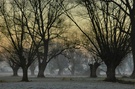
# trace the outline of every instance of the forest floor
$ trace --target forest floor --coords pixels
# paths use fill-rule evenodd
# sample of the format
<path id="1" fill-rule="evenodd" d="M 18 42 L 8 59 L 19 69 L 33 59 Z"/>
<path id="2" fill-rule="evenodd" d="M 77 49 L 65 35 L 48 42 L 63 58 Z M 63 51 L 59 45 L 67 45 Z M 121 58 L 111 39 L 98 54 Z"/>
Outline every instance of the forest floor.
<path id="1" fill-rule="evenodd" d="M 128 83 L 128 81 L 133 82 L 132 84 L 125 84 L 117 82 L 113 83 L 112 82 L 108 82 L 102 81 L 105 79 L 102 77 L 97 78 L 81 77 L 52 77 L 38 78 L 34 77 L 36 76 L 33 77 L 29 77 L 30 82 L 21 82 L 20 83 L 21 77 L 5 76 L 1 76 L 0 79 L 0 89 L 135 89 L 135 79 L 131 79 L 127 78 L 121 79 L 127 81 L 126 83 Z"/>

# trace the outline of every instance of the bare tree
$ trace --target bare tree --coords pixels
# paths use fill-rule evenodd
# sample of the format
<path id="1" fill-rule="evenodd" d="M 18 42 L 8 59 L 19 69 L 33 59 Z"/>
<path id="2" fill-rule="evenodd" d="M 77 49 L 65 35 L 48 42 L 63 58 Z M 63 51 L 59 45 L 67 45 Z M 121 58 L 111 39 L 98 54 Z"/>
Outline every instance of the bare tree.
<path id="1" fill-rule="evenodd" d="M 28 3 L 24 0 L 17 2 L 16 0 L 5 2 L 4 1 L 4 0 L 3 1 L 1 11 L 3 21 L 4 19 L 6 30 L 9 36 L 8 39 L 9 37 L 9 42 L 13 48 L 13 52 L 18 56 L 16 57 L 18 58 L 14 59 L 14 62 L 22 68 L 23 72 L 22 82 L 23 81 L 28 81 L 28 68 L 31 64 L 34 61 L 36 52 L 35 47 L 33 43 L 30 39 L 30 38 L 27 33 L 27 29 L 25 25 L 25 21 L 26 22 L 24 15 L 22 14 L 27 12 L 25 12 L 26 4 L 24 3 Z M 9 7 L 10 5 L 10 10 L 6 7 Z M 21 8 L 21 12 L 20 10 Z M 22 12 L 24 13 L 21 13 Z"/>
<path id="2" fill-rule="evenodd" d="M 50 56 L 50 49 L 49 47 L 51 43 L 49 42 L 54 41 L 55 41 L 54 39 L 58 37 L 61 37 L 62 39 L 61 34 L 63 34 L 65 32 L 65 28 L 62 27 L 66 25 L 64 25 L 63 22 L 64 21 L 61 16 L 64 14 L 63 10 L 60 5 L 64 4 L 64 0 L 27 0 L 29 1 L 23 0 L 19 1 L 15 0 L 13 0 L 14 4 L 14 6 L 19 14 L 22 16 L 22 19 L 18 18 L 15 18 L 17 21 L 23 24 L 22 27 L 26 28 L 25 29 L 22 34 L 26 33 L 25 34 L 30 36 L 31 37 L 31 41 L 34 46 L 36 51 L 36 55 L 38 59 L 39 66 L 39 70 L 38 77 L 44 77 L 44 72 L 46 67 L 50 60 L 57 56 L 58 55 L 63 51 L 65 50 L 65 48 L 61 49 L 60 49 L 55 53 Z M 22 36 L 21 36 L 22 38 L 24 37 Z"/>
<path id="3" fill-rule="evenodd" d="M 10 67 L 12 68 L 13 72 L 13 76 L 18 76 L 18 71 L 20 67 L 14 60 L 19 60 L 15 58 L 18 58 L 16 57 L 17 55 L 12 52 L 11 53 L 7 55 L 8 54 L 3 54 L 6 56 L 7 60 L 6 60 Z M 10 57 L 7 57 L 8 56 Z"/>
<path id="4" fill-rule="evenodd" d="M 87 9 L 89 18 L 92 26 L 91 26 L 92 28 L 90 29 L 94 36 L 94 38 L 92 35 L 92 39 L 87 33 L 85 33 L 82 29 L 76 22 L 72 16 L 67 12 L 65 12 L 67 16 L 71 19 L 80 30 L 88 39 L 91 44 L 92 44 L 93 48 L 93 53 L 94 53 L 100 57 L 105 63 L 107 67 L 107 73 L 106 71 L 107 76 L 106 80 L 111 81 L 116 81 L 115 73 L 115 69 L 120 63 L 127 54 L 129 53 L 130 49 L 130 37 L 129 35 L 122 32 L 119 30 L 124 30 L 129 32 L 130 30 L 130 24 L 127 24 L 127 22 L 126 18 L 127 18 L 126 14 L 121 11 L 120 9 L 116 9 L 117 7 L 113 4 L 110 5 L 108 2 L 103 2 L 99 0 L 100 1 L 94 0 L 83 0 L 82 3 L 86 8 Z M 116 17 L 117 19 L 117 20 L 115 19 Z"/>
<path id="5" fill-rule="evenodd" d="M 135 34 L 134 36 L 135 32 L 135 1 L 133 0 L 119 0 L 121 1 L 117 0 L 101 0 L 103 1 L 107 1 L 111 3 L 111 2 L 118 6 L 126 15 L 127 13 L 128 18 L 129 17 L 131 24 L 131 32 L 129 32 L 121 30 L 121 31 L 126 33 L 130 35 L 131 39 L 131 45 L 132 49 L 133 59 L 134 64 L 135 64 Z M 135 78 L 135 65 L 134 68 L 134 69 L 131 76 L 133 78 Z"/>
<path id="6" fill-rule="evenodd" d="M 130 31 L 130 24 L 129 27 L 125 27 L 124 25 L 128 26 L 126 25 L 126 14 L 122 13 L 122 12 L 120 9 L 116 9 L 115 5 L 111 4 L 111 5 L 107 2 L 104 3 L 104 2 L 99 1 L 99 3 L 96 3 L 96 1 L 85 0 L 85 5 L 88 11 L 91 22 L 93 27 L 93 31 L 95 35 L 95 39 L 98 45 L 98 49 L 95 44 L 92 45 L 96 46 L 95 48 L 98 54 L 105 63 L 107 67 L 107 71 L 106 73 L 107 75 L 107 79 L 105 80 L 112 81 L 116 81 L 115 74 L 115 69 L 120 63 L 123 59 L 130 51 L 130 38 L 128 34 L 123 33 L 117 30 L 120 29 Z M 97 9 L 100 8 L 101 10 L 101 12 Z M 117 20 L 114 19 L 115 16 L 115 18 L 119 19 Z M 123 23 L 119 23 L 120 20 Z M 110 16 L 113 15 L 114 17 L 112 17 Z M 98 6 L 99 4 L 100 2 L 100 6 Z M 102 14 L 102 18 L 101 16 Z M 123 18 L 120 18 L 121 17 Z"/>
<path id="7" fill-rule="evenodd" d="M 13 52 L 12 47 L 5 47 L 1 45 L 1 48 L 3 48 L 1 51 L 1 56 L 4 60 L 2 61 L 6 61 L 12 69 L 13 71 L 13 76 L 18 76 L 18 70 L 20 67 L 14 60 L 16 59 L 17 61 L 16 57 L 17 58 L 15 53 Z"/>
<path id="8" fill-rule="evenodd" d="M 88 61 L 90 62 L 88 64 L 90 68 L 90 77 L 95 78 L 97 77 L 97 70 L 98 68 L 101 64 L 103 62 L 101 58 L 97 55 L 99 53 L 95 53 L 96 51 L 94 53 L 93 48 L 93 46 L 91 46 L 89 41 L 85 35 L 82 35 L 82 40 L 83 38 L 82 43 L 83 48 L 84 47 L 88 54 L 87 53 L 86 57 L 92 59 Z M 86 33 L 89 35 L 90 35 L 94 37 L 94 35 L 88 32 Z"/>
<path id="9" fill-rule="evenodd" d="M 64 49 L 58 50 L 54 53 L 56 54 L 51 54 L 51 57 L 49 53 L 51 53 L 49 47 L 51 43 L 50 42 L 57 38 L 61 36 L 64 32 L 63 25 L 64 27 L 63 21 L 61 17 L 63 13 L 62 8 L 61 9 L 60 4 L 63 4 L 64 0 L 39 0 L 35 1 L 29 0 L 30 3 L 32 7 L 34 15 L 35 22 L 38 30 L 34 30 L 37 34 L 39 40 L 41 41 L 40 46 L 37 51 L 39 54 L 36 55 L 40 55 L 41 52 L 38 51 L 42 48 L 43 49 L 42 54 L 43 54 L 42 56 L 38 56 L 39 69 L 38 76 L 39 77 L 44 77 L 44 72 L 47 65 L 52 58 L 53 60 L 53 57 L 55 57 L 63 51 L 64 51 Z"/>
<path id="10" fill-rule="evenodd" d="M 95 78 L 97 77 L 97 68 L 101 65 L 99 61 L 100 60 L 97 56 L 95 57 L 94 58 L 94 62 L 90 63 L 88 63 L 88 64 L 90 68 L 90 77 Z"/>

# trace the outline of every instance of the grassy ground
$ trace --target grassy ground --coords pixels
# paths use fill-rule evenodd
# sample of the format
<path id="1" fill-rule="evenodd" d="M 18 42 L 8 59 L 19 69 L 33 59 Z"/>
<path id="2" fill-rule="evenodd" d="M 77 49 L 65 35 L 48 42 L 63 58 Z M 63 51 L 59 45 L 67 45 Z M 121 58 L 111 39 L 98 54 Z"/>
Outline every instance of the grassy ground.
<path id="1" fill-rule="evenodd" d="M 86 76 L 60 76 L 62 77 L 58 76 L 48 76 L 44 78 L 38 78 L 35 76 L 29 76 L 30 83 L 31 82 L 40 82 L 38 81 L 44 82 L 53 81 L 51 82 L 56 81 L 68 81 L 83 82 L 92 82 L 90 81 L 95 82 L 95 81 L 98 82 L 96 81 L 103 82 L 105 80 L 105 76 L 103 77 L 94 78 L 90 78 Z M 11 73 L 0 73 L 0 82 L 20 82 L 22 77 L 21 78 L 22 74 L 19 73 L 19 76 L 15 77 L 11 76 L 13 74 Z M 117 81 L 118 83 L 127 84 L 135 84 L 135 79 L 133 79 L 126 77 L 121 78 L 123 77 L 121 77 L 116 78 L 119 79 Z"/>
<path id="2" fill-rule="evenodd" d="M 52 77 L 38 78 L 35 76 L 29 76 L 30 83 L 31 82 L 40 82 L 38 81 L 42 82 L 46 82 L 50 81 L 48 82 L 52 81 L 50 82 L 57 81 L 69 81 L 84 82 L 92 82 L 90 81 L 96 82 L 94 81 L 98 82 L 97 81 L 101 82 L 105 80 L 105 77 L 92 78 L 86 77 L 81 77 L 83 76 L 77 77 L 73 77 L 69 76 L 65 77 Z M 15 77 L 10 75 L 11 76 L 0 76 L 0 82 L 20 82 L 22 77 L 20 76 Z M 135 79 L 127 78 L 118 78 L 117 82 L 119 83 L 128 84 L 135 84 Z"/>
<path id="3" fill-rule="evenodd" d="M 104 79 L 106 78 L 102 77 L 94 78 L 84 77 L 80 76 L 82 77 L 70 77 L 72 76 L 64 77 L 50 77 L 42 78 L 38 78 L 35 76 L 31 77 L 31 75 L 29 78 L 30 82 L 19 82 L 21 81 L 21 77 L 20 76 L 16 77 L 10 76 L 1 76 L 0 79 L 0 89 L 135 89 L 135 79 L 123 78 L 119 78 L 119 81 L 115 82 L 116 83 L 109 82 L 105 82 Z"/>

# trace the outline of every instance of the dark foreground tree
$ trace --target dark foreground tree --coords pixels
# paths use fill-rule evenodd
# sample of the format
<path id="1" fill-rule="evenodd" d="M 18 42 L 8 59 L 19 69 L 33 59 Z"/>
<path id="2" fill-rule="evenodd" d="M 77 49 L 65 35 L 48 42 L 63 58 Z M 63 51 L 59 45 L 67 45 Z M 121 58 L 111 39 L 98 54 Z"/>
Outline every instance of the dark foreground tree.
<path id="1" fill-rule="evenodd" d="M 109 4 L 108 2 L 104 2 L 95 0 L 84 0 L 82 1 L 81 1 L 83 6 L 85 6 L 87 10 L 90 21 L 90 25 L 91 27 L 90 32 L 93 34 L 92 37 L 83 31 L 81 28 L 70 15 L 66 12 L 66 14 L 76 25 L 88 39 L 91 44 L 92 44 L 93 48 L 93 53 L 94 53 L 100 57 L 103 60 L 107 67 L 107 71 L 106 73 L 107 77 L 106 80 L 108 81 L 112 81 L 112 82 L 116 81 L 115 72 L 116 67 L 120 64 L 124 57 L 129 53 L 130 49 L 130 37 L 129 35 L 122 32 L 120 30 L 130 31 L 130 23 L 128 23 L 127 17 L 128 16 L 124 13 L 113 4 Z M 117 17 L 117 21 L 116 19 Z"/>
<path id="2" fill-rule="evenodd" d="M 108 1 L 110 4 L 112 2 L 113 3 L 126 14 L 127 14 L 128 18 L 129 17 L 131 24 L 131 32 L 129 32 L 121 30 L 122 32 L 126 32 L 125 33 L 130 35 L 131 39 L 131 45 L 132 49 L 133 59 L 134 64 L 135 64 L 135 34 L 134 36 L 135 32 L 135 1 L 133 0 L 101 0 L 104 1 Z M 131 76 L 133 78 L 135 78 L 135 65 L 134 65 L 134 69 Z"/>
<path id="3" fill-rule="evenodd" d="M 84 4 L 89 14 L 89 17 L 91 21 L 93 34 L 95 35 L 95 44 L 94 41 L 90 40 L 93 45 L 95 49 L 94 50 L 93 48 L 94 52 L 98 53 L 99 57 L 104 61 L 107 67 L 107 71 L 106 73 L 107 77 L 106 80 L 111 81 L 116 81 L 115 74 L 115 70 L 116 68 L 121 62 L 124 58 L 130 51 L 130 36 L 127 34 L 121 32 L 120 30 L 125 30 L 129 31 L 130 29 L 130 24 L 127 25 L 126 20 L 126 16 L 128 16 L 119 9 L 117 9 L 115 5 L 107 2 L 97 1 L 99 2 L 92 0 L 93 1 L 87 0 L 84 1 L 85 4 Z M 117 21 L 116 19 L 117 17 Z M 101 9 L 98 9 L 99 8 Z"/>
<path id="4" fill-rule="evenodd" d="M 30 4 L 32 7 L 32 13 L 34 17 L 34 22 L 35 26 L 34 29 L 33 29 L 36 34 L 36 39 L 37 37 L 40 42 L 41 42 L 39 47 L 37 49 L 37 54 L 39 66 L 37 67 L 39 68 L 38 77 L 45 77 L 44 72 L 48 63 L 49 63 L 49 61 L 55 57 L 63 51 L 64 51 L 64 48 L 60 49 L 53 54 L 50 55 L 52 48 L 49 46 L 51 46 L 51 42 L 56 41 L 54 40 L 61 36 L 64 32 L 63 25 L 64 27 L 64 21 L 61 16 L 63 15 L 63 12 L 61 6 L 60 8 L 60 4 L 64 4 L 64 0 L 29 0 Z M 29 33 L 31 33 L 34 31 L 30 31 L 29 29 Z M 32 40 L 33 39 L 33 35 L 31 35 Z M 34 35 L 35 37 L 35 34 Z M 36 45 L 36 42 L 35 43 Z"/>
<path id="5" fill-rule="evenodd" d="M 17 58 L 13 59 L 15 63 L 21 67 L 23 71 L 22 81 L 29 81 L 28 78 L 28 68 L 34 60 L 35 58 L 36 53 L 36 49 L 28 34 L 27 33 L 27 29 L 25 25 L 26 21 L 24 16 L 23 13 L 26 13 L 26 9 L 25 9 L 27 5 L 24 3 L 27 3 L 28 4 L 26 0 L 22 0 L 18 2 L 17 0 L 13 0 L 8 2 L 4 2 L 4 0 L 3 0 L 1 8 L 2 20 L 3 20 L 5 24 L 4 26 L 6 30 L 6 32 L 8 35 L 8 39 L 9 43 L 12 47 L 13 49 L 13 53 L 15 53 L 16 57 Z M 7 8 L 10 4 L 10 10 Z M 21 12 L 20 10 L 21 8 Z"/>

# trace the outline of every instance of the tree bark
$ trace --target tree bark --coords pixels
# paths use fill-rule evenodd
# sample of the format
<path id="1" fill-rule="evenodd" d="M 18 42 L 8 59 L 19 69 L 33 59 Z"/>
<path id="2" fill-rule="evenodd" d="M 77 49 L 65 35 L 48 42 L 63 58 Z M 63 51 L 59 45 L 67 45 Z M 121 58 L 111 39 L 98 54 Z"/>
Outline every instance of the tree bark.
<path id="1" fill-rule="evenodd" d="M 133 71 L 130 77 L 133 78 L 135 78 L 135 24 L 134 20 L 135 22 L 134 14 L 131 14 L 130 19 L 131 17 L 131 26 L 132 24 L 131 33 L 131 44 L 132 50 L 133 60 L 134 66 Z M 133 13 L 134 13 L 134 12 L 133 11 Z"/>
<path id="2" fill-rule="evenodd" d="M 133 66 L 133 72 L 132 73 L 131 76 L 130 76 L 131 78 L 135 78 L 135 39 L 132 39 L 132 54 L 133 54 L 133 64 L 134 64 L 134 66 Z M 134 35 L 135 36 L 135 35 Z M 135 37 L 134 38 L 135 38 Z M 133 42 L 134 41 L 134 42 Z"/>
<path id="3" fill-rule="evenodd" d="M 132 26 L 131 29 L 131 35 L 130 33 L 131 37 L 131 46 L 132 50 L 133 58 L 134 67 L 132 68 L 134 68 L 132 73 L 130 77 L 133 78 L 135 78 L 135 16 L 134 18 L 135 12 L 133 11 L 129 12 L 132 14 L 130 14 L 131 26 Z"/>
<path id="4" fill-rule="evenodd" d="M 40 55 L 44 57 L 43 59 L 42 62 L 40 61 L 40 57 L 38 57 L 39 60 L 38 61 L 39 62 L 39 72 L 38 72 L 38 76 L 36 76 L 42 78 L 45 77 L 44 72 L 48 63 L 47 61 L 47 57 L 48 57 L 48 45 L 49 45 L 49 36 L 48 39 L 45 39 L 43 38 L 43 46 L 44 46 L 44 52 L 43 55 Z M 44 37 L 44 36 L 43 36 Z"/>
<path id="5" fill-rule="evenodd" d="M 106 72 L 107 78 L 104 80 L 112 82 L 116 82 L 115 71 L 115 69 L 116 67 L 112 65 L 113 66 L 109 65 L 107 67 L 107 71 Z"/>
<path id="6" fill-rule="evenodd" d="M 13 70 L 13 76 L 18 76 L 18 71 L 19 67 L 18 69 L 16 68 L 14 69 Z"/>
<path id="7" fill-rule="evenodd" d="M 28 78 L 28 69 L 29 68 L 26 67 L 22 68 L 23 72 L 22 82 L 23 81 L 28 82 L 29 81 Z"/>
<path id="8" fill-rule="evenodd" d="M 97 77 L 96 70 L 97 72 L 97 68 L 98 68 L 100 64 L 96 62 L 93 64 L 89 64 L 90 68 L 90 77 L 95 78 Z"/>
<path id="9" fill-rule="evenodd" d="M 46 63 L 43 63 L 39 64 L 39 69 L 38 76 L 37 77 L 41 78 L 45 77 L 44 72 L 47 65 L 47 63 L 45 64 Z"/>
<path id="10" fill-rule="evenodd" d="M 18 76 L 18 71 L 19 67 L 20 66 L 16 65 L 11 67 L 13 71 L 13 76 Z"/>

